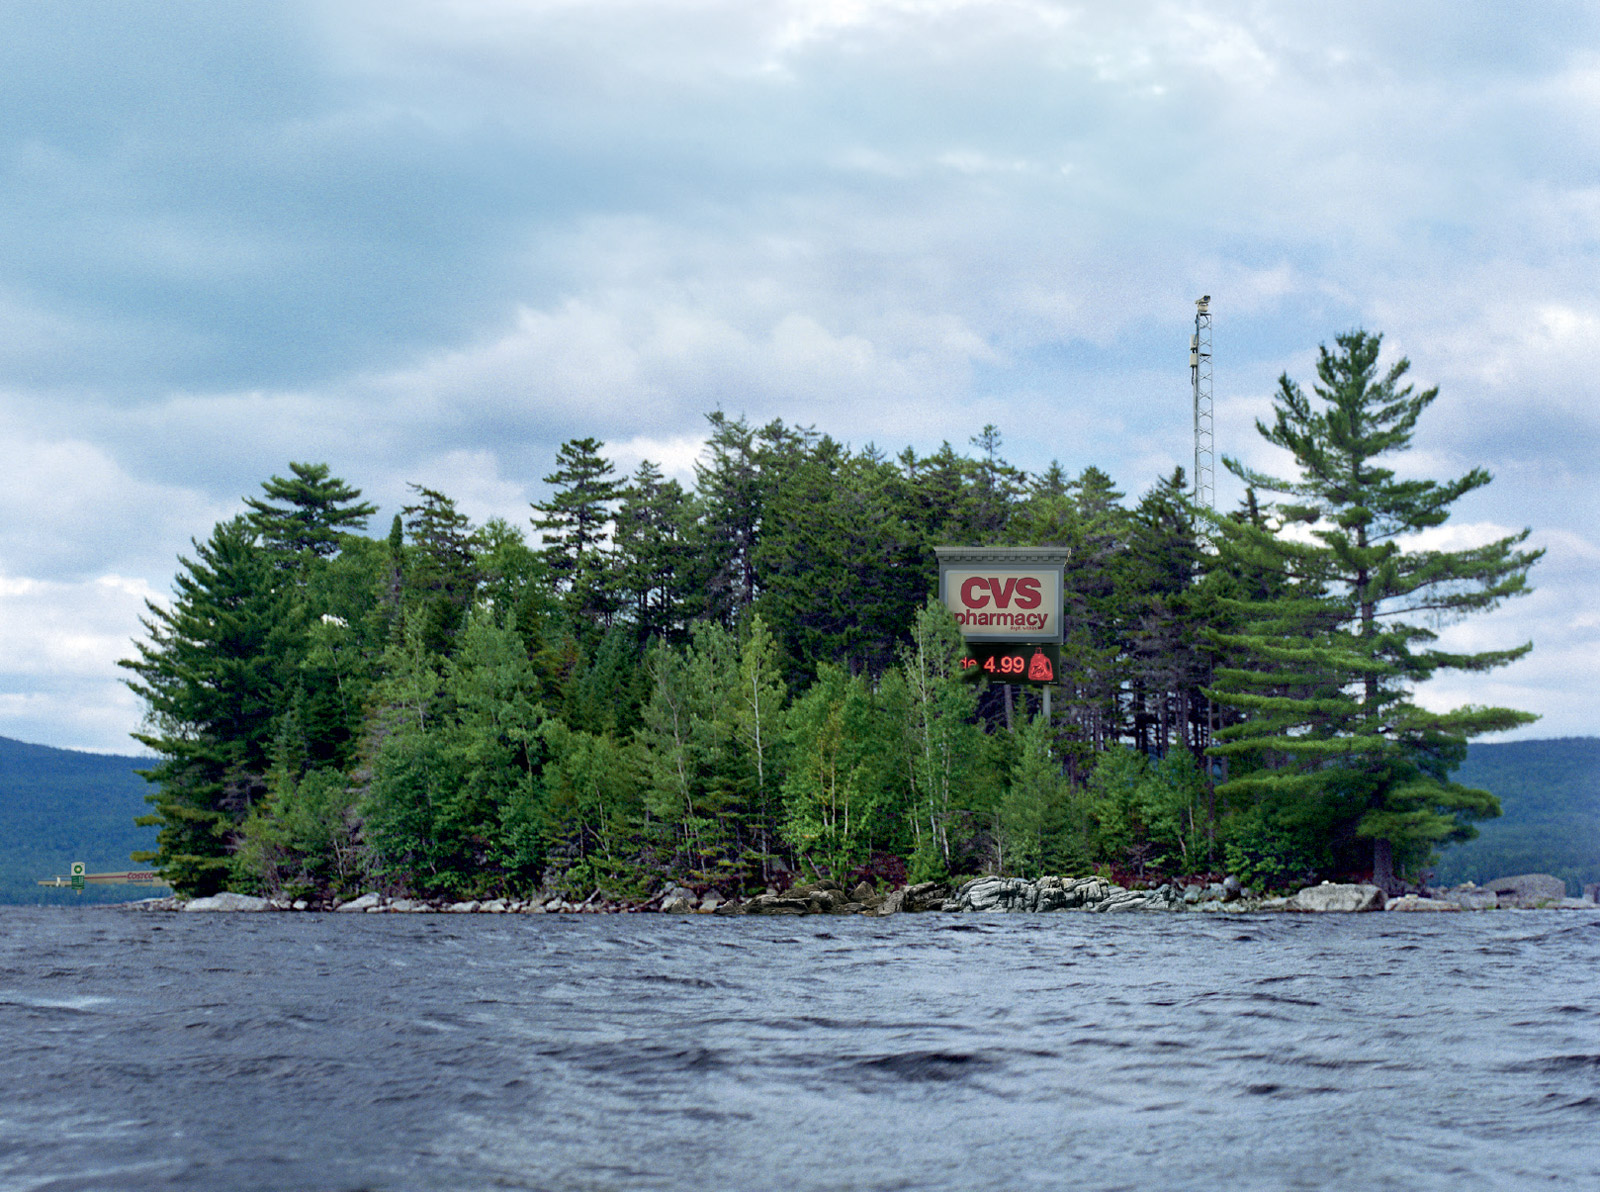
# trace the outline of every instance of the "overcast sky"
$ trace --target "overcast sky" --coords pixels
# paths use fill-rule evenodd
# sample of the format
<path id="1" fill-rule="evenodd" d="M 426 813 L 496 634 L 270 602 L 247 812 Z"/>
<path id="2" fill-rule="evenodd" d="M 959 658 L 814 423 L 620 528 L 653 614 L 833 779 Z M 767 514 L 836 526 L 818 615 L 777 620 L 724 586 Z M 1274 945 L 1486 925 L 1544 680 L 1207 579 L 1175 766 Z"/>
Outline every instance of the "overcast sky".
<path id="1" fill-rule="evenodd" d="M 290 460 L 323 461 L 381 505 L 380 533 L 413 480 L 450 493 L 472 515 L 524 520 L 563 439 L 594 434 L 625 471 L 647 456 L 687 479 L 709 409 L 810 425 L 854 444 L 929 451 L 997 424 L 1017 466 L 1103 467 L 1132 498 L 1192 455 L 1187 350 L 1196 296 L 1213 295 L 1218 449 L 1260 466 L 1282 466 L 1253 431 L 1281 372 L 1308 381 L 1317 345 L 1356 325 L 1380 332 L 1421 383 L 1442 388 L 1401 471 L 1441 479 L 1482 464 L 1496 482 L 1462 502 L 1443 540 L 1469 545 L 1526 525 L 1546 551 L 1533 596 L 1447 631 L 1448 642 L 1478 649 L 1535 640 L 1530 658 L 1492 675 L 1435 681 L 1425 704 L 1502 703 L 1544 715 L 1524 736 L 1593 735 L 1600 702 L 1600 293 L 1600 7 L 1585 2 L 1064 3 L 1029 0 L 524 0 L 134 3 L 0 4 L 0 735 L 61 746 L 128 752 L 141 709 L 119 680 L 144 600 L 168 594 L 178 556 Z M 1218 504 L 1235 504 L 1239 487 L 1219 474 Z"/>

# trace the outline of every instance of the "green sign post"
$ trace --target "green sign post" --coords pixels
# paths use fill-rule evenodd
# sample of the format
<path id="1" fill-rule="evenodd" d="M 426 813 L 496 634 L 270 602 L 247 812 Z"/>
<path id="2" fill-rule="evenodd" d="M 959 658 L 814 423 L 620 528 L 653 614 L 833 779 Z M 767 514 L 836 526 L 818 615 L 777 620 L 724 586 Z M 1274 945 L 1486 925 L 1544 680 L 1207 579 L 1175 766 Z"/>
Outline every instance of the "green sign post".
<path id="1" fill-rule="evenodd" d="M 71 888 L 76 892 L 83 892 L 85 885 L 86 864 L 80 861 L 73 861 L 70 866 Z"/>

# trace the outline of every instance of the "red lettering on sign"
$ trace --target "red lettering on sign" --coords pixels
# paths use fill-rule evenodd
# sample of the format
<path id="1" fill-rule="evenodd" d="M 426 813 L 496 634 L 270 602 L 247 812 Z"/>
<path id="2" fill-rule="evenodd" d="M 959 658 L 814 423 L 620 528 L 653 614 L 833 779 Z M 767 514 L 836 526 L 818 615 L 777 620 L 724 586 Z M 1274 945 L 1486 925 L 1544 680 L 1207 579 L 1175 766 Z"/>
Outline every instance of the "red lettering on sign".
<path id="1" fill-rule="evenodd" d="M 990 590 L 994 592 L 996 606 L 1001 609 L 1005 609 L 1009 607 L 1012 595 L 1017 581 L 1015 576 L 1002 581 L 997 578 L 989 581 Z"/>
<path id="2" fill-rule="evenodd" d="M 1023 577 L 1016 582 L 1016 600 L 1018 607 L 1025 609 L 1033 609 L 1039 607 L 1042 598 L 1039 579 L 1031 577 Z"/>
<path id="3" fill-rule="evenodd" d="M 990 588 L 990 581 L 981 577 L 970 577 L 961 585 L 961 598 L 964 605 L 969 608 L 978 609 L 986 607 L 988 603 L 988 596 L 975 596 L 975 589 L 980 590 Z"/>

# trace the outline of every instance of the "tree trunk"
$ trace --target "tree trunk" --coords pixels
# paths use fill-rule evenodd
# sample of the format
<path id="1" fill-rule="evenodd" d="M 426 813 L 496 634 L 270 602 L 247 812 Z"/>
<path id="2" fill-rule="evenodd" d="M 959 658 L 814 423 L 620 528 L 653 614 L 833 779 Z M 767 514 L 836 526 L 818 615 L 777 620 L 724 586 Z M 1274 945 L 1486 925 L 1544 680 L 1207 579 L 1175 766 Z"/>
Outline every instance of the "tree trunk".
<path id="1" fill-rule="evenodd" d="M 1396 878 L 1393 863 L 1392 845 L 1389 840 L 1375 838 L 1373 842 L 1373 855 L 1374 861 L 1373 884 L 1379 887 L 1388 897 L 1399 893 L 1399 884 Z"/>

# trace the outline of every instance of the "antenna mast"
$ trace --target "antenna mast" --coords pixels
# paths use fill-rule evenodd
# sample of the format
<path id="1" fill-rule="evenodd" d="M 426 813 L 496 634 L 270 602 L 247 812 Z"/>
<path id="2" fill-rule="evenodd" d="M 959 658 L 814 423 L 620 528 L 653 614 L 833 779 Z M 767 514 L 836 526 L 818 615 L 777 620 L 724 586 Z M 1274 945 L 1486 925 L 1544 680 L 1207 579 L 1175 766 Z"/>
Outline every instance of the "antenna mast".
<path id="1" fill-rule="evenodd" d="M 1194 444 L 1194 501 L 1197 506 L 1214 509 L 1214 454 L 1212 376 L 1212 318 L 1209 308 L 1210 295 L 1206 295 L 1196 301 L 1195 330 L 1191 338 L 1190 364 L 1192 381 Z"/>

